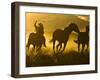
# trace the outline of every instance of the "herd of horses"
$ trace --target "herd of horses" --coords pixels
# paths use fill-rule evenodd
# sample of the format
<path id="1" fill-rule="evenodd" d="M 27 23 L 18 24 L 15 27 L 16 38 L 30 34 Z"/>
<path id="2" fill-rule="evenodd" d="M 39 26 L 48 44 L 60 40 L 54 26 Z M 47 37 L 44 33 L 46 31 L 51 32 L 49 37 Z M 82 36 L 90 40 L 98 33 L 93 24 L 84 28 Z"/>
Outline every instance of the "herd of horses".
<path id="1" fill-rule="evenodd" d="M 78 52 L 80 52 L 80 44 L 82 44 L 82 50 L 81 50 L 83 53 L 85 45 L 87 45 L 87 49 L 88 49 L 89 43 L 89 26 L 86 27 L 86 32 L 80 32 L 79 28 L 78 28 L 77 24 L 73 23 L 70 24 L 70 25 L 63 30 L 59 29 L 57 29 L 53 32 L 52 39 L 49 41 L 53 43 L 53 49 L 54 53 L 56 50 L 60 52 L 63 52 L 64 51 L 69 39 L 69 37 L 72 31 L 76 32 L 76 34 L 78 34 L 77 40 L 74 40 L 74 42 L 78 44 Z M 33 32 L 31 33 L 30 34 L 28 40 L 27 46 L 29 50 L 31 44 L 32 46 L 33 44 L 33 48 L 36 49 L 36 48 L 40 49 L 42 46 L 43 44 L 45 48 L 46 46 L 46 38 L 42 35 L 37 35 L 37 34 Z M 58 42 L 57 46 L 56 44 L 55 46 L 57 40 Z M 64 46 L 61 45 L 65 44 L 64 45 Z"/>

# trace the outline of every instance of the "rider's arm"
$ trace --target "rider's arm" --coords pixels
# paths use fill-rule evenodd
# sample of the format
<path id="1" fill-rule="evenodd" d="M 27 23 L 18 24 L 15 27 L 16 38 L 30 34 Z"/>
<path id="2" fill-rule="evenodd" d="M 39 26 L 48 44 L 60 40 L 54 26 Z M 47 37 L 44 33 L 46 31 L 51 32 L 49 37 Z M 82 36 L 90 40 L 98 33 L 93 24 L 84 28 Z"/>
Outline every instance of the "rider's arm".
<path id="1" fill-rule="evenodd" d="M 34 25 L 35 28 L 37 28 L 37 24 L 36 26 L 37 21 L 37 19 Z"/>

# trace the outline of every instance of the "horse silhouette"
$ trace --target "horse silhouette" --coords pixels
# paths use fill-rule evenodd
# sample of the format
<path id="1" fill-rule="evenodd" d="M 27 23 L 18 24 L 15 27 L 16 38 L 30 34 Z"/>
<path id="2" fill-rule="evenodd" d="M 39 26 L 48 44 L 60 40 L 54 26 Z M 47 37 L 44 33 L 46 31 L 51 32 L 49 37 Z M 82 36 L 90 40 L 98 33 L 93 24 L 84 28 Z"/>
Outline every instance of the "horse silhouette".
<path id="1" fill-rule="evenodd" d="M 33 44 L 33 48 L 36 49 L 37 47 L 37 50 L 41 48 L 43 44 L 45 48 L 46 47 L 46 43 L 45 45 L 46 40 L 44 36 L 43 35 L 39 35 L 36 33 L 30 33 L 28 40 L 28 42 L 26 46 L 28 47 L 28 51 L 31 44 L 32 46 Z"/>
<path id="2" fill-rule="evenodd" d="M 80 44 L 82 44 L 82 51 L 81 52 L 83 52 L 86 44 L 87 46 L 87 50 L 89 46 L 89 26 L 86 27 L 86 32 L 80 32 L 78 35 L 78 39 L 73 41 L 78 44 L 78 52 L 80 52 L 80 48 Z"/>
<path id="3" fill-rule="evenodd" d="M 66 46 L 69 39 L 69 37 L 72 31 L 79 33 L 80 32 L 77 25 L 75 23 L 71 23 L 70 25 L 63 30 L 59 29 L 56 29 L 53 33 L 52 40 L 49 42 L 53 42 L 53 50 L 55 54 L 55 44 L 57 40 L 58 42 L 58 44 L 56 46 L 57 51 L 61 51 L 62 53 L 64 51 Z M 64 47 L 62 48 L 62 44 L 64 44 Z M 62 49 L 62 51 L 60 50 Z"/>

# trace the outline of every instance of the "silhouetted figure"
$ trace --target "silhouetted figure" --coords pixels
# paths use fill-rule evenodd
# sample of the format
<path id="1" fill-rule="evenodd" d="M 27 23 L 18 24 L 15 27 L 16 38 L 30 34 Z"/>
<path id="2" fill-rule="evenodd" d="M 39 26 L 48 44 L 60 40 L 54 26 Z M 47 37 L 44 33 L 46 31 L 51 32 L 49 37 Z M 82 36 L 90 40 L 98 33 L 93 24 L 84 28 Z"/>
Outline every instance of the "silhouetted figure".
<path id="1" fill-rule="evenodd" d="M 80 44 L 82 44 L 82 54 L 83 52 L 86 44 L 87 46 L 87 50 L 89 46 L 89 26 L 86 26 L 86 32 L 80 32 L 78 35 L 78 39 L 73 41 L 78 44 L 78 52 L 80 52 Z"/>
<path id="2" fill-rule="evenodd" d="M 44 33 L 44 28 L 42 23 L 39 23 L 37 26 L 37 20 L 34 25 L 36 30 L 36 33 L 39 35 L 43 35 Z"/>
<path id="3" fill-rule="evenodd" d="M 61 51 L 61 48 L 63 53 L 63 51 L 64 51 L 68 41 L 70 35 L 72 31 L 74 31 L 78 33 L 80 32 L 77 25 L 75 23 L 71 23 L 70 25 L 63 30 L 57 29 L 54 31 L 51 42 L 53 42 L 53 49 L 55 53 L 55 43 L 56 41 L 60 42 L 56 45 L 57 51 Z M 63 49 L 62 49 L 62 44 L 64 44 L 64 45 Z"/>
<path id="4" fill-rule="evenodd" d="M 46 43 L 45 45 L 46 40 L 43 34 L 44 34 L 44 30 L 43 25 L 44 24 L 40 23 L 37 25 L 36 26 L 37 22 L 37 20 L 34 25 L 36 30 L 36 33 L 30 33 L 28 40 L 27 46 L 29 50 L 29 48 L 32 43 L 34 50 L 35 48 L 40 49 L 42 47 L 42 43 L 46 48 Z"/>
<path id="5" fill-rule="evenodd" d="M 36 23 L 37 25 L 37 20 L 34 25 L 36 30 L 36 33 L 30 33 L 28 40 L 27 46 L 29 50 L 30 45 L 32 44 L 34 49 L 37 48 L 37 50 L 41 48 L 42 47 L 42 43 L 46 48 L 46 43 L 45 45 L 46 40 L 43 34 L 44 34 L 44 30 L 43 25 L 42 23 L 39 23 L 37 27 Z"/>
<path id="6" fill-rule="evenodd" d="M 30 33 L 28 40 L 27 46 L 29 51 L 30 44 L 31 46 L 32 44 L 34 49 L 37 48 L 37 50 L 41 48 L 43 43 L 44 47 L 46 47 L 45 41 L 46 43 L 45 37 L 42 35 L 40 36 L 35 33 Z"/>

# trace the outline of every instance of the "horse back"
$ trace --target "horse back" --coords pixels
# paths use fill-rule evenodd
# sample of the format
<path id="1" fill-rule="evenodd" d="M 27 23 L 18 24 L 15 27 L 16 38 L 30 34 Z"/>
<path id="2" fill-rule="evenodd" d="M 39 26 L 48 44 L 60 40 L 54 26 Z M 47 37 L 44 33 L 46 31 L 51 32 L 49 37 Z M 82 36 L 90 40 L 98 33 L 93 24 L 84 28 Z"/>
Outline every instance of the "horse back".
<path id="1" fill-rule="evenodd" d="M 53 38 L 60 38 L 60 40 L 63 34 L 63 30 L 57 29 L 56 29 L 53 34 Z"/>

